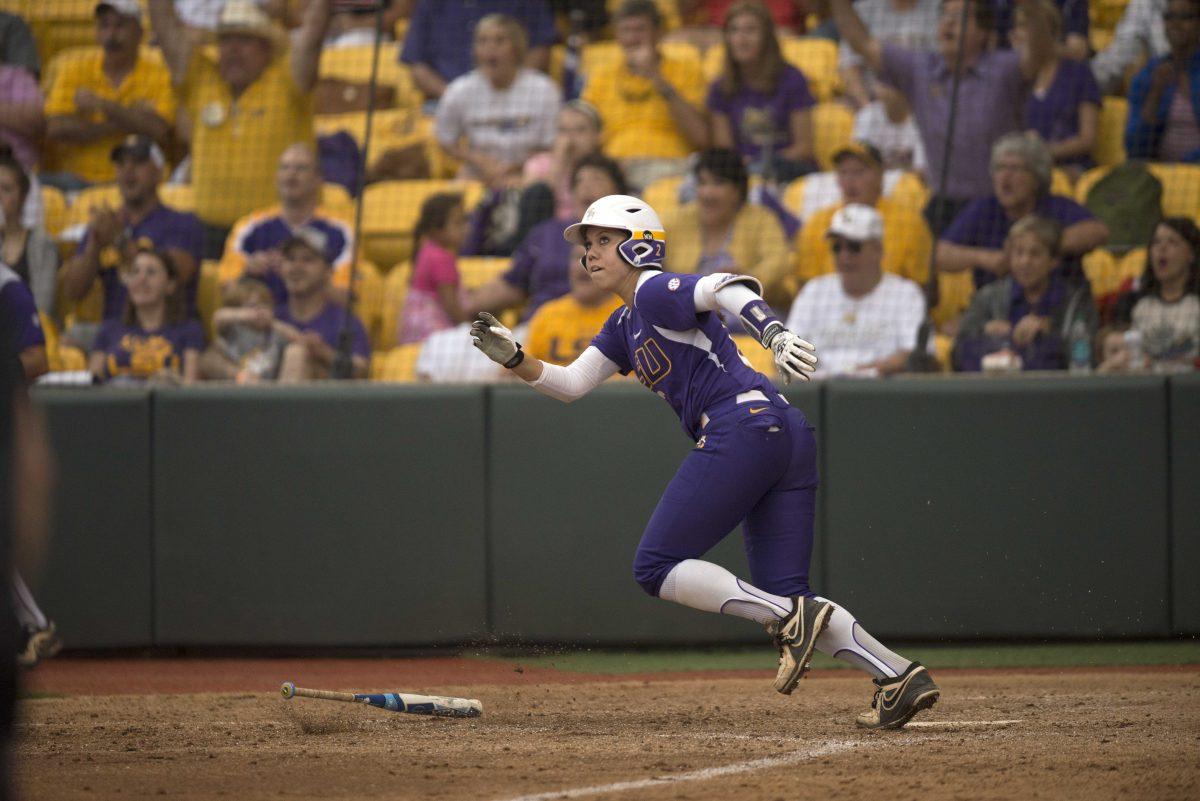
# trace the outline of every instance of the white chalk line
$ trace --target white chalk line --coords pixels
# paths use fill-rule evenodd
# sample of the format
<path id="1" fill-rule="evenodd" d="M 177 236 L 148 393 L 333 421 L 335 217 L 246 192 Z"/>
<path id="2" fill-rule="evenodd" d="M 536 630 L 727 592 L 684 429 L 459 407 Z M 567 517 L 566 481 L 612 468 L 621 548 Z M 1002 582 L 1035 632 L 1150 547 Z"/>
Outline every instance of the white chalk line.
<path id="1" fill-rule="evenodd" d="M 552 799 L 570 799 L 636 790 L 685 782 L 705 780 L 794 764 L 831 755 L 855 748 L 860 742 L 855 740 L 836 740 L 813 747 L 784 754 L 677 774 L 578 788 L 551 791 L 508 798 L 503 801 L 548 801 Z"/>
<path id="2" fill-rule="evenodd" d="M 977 727 L 1005 726 L 1017 724 L 1024 722 L 1020 719 L 1015 719 L 1011 720 L 973 721 L 910 721 L 905 728 L 929 728 L 933 729 L 946 728 Z"/>

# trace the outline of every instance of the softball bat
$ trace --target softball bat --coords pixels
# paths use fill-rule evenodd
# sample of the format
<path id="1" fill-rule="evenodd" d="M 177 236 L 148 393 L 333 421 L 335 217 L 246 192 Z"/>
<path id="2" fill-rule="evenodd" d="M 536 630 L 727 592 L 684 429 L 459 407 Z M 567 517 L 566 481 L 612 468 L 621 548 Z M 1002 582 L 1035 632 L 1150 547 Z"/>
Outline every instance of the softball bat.
<path id="1" fill-rule="evenodd" d="M 281 695 L 286 699 L 300 697 L 365 704 L 390 711 L 445 717 L 467 718 L 481 716 L 483 709 L 481 702 L 477 700 L 442 696 L 431 696 L 398 692 L 370 694 L 329 691 L 297 687 L 293 682 L 284 682 L 281 687 Z"/>

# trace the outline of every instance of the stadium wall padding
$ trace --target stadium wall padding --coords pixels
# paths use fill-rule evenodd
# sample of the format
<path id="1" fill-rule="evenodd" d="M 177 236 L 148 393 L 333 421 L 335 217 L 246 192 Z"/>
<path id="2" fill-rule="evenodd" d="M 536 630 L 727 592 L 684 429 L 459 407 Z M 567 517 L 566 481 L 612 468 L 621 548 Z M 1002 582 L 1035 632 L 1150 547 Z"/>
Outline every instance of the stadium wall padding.
<path id="1" fill-rule="evenodd" d="M 692 445 L 662 400 L 633 385 L 605 387 L 568 406 L 519 386 L 439 387 L 394 385 L 126 390 L 40 390 L 58 460 L 55 537 L 38 595 L 72 647 L 171 646 L 348 646 L 429 645 L 482 639 L 609 644 L 763 641 L 755 626 L 650 600 L 631 577 L 633 551 L 663 488 Z M 1150 636 L 1200 631 L 1200 459 L 1200 376 L 1107 378 L 921 379 L 834 382 L 784 390 L 817 428 L 822 476 L 812 585 L 850 608 L 878 635 L 937 639 Z M 719 545 L 711 558 L 745 576 L 741 537 L 734 534 Z"/>
<path id="2" fill-rule="evenodd" d="M 867 383 L 835 382 L 826 387 L 825 445 L 828 470 L 827 514 L 831 597 L 847 606 L 868 628 L 897 636 L 924 638 L 1166 636 L 1169 630 L 1166 414 L 1166 381 L 1155 377 L 1087 378 L 919 379 Z"/>
<path id="3" fill-rule="evenodd" d="M 360 645 L 452 642 L 485 634 L 484 394 L 477 389 L 370 385 L 349 391 L 329 385 L 291 390 L 232 388 L 156 392 L 154 421 L 155 493 L 156 643 L 173 645 Z"/>
<path id="4" fill-rule="evenodd" d="M 1200 634 L 1200 374 L 1191 374 L 1170 379 L 1170 415 L 1171 485 L 1173 626 L 1180 633 Z"/>
<path id="5" fill-rule="evenodd" d="M 73 390 L 60 389 L 39 394 L 55 458 L 56 487 L 53 499 L 52 540 L 43 574 L 33 585 L 43 608 L 54 619 L 71 648 L 144 647 L 153 642 L 153 553 L 151 507 L 151 394 L 145 391 Z"/>

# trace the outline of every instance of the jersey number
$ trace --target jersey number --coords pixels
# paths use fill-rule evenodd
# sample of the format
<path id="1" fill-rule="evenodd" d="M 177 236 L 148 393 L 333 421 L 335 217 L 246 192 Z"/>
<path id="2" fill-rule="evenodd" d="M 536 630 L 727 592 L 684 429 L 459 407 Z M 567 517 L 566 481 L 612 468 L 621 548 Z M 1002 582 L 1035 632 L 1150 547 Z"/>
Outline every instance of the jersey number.
<path id="1" fill-rule="evenodd" d="M 638 378 L 647 388 L 652 388 L 670 373 L 672 367 L 671 362 L 659 343 L 654 338 L 649 338 L 634 353 L 634 364 Z"/>

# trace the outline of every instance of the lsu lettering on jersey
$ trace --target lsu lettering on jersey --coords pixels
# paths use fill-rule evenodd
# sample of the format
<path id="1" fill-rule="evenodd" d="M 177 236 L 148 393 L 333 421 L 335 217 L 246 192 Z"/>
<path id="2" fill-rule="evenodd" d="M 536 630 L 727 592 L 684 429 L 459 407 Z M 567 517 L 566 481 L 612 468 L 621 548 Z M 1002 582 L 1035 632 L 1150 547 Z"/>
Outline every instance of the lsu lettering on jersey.
<path id="1" fill-rule="evenodd" d="M 693 440 L 700 436 L 700 415 L 715 404 L 751 390 L 761 390 L 775 405 L 787 405 L 768 379 L 745 364 L 722 321 L 715 312 L 697 312 L 694 300 L 695 285 L 703 275 L 666 273 L 651 270 L 639 277 L 632 309 L 622 305 L 611 314 L 591 344 L 618 366 L 622 374 L 633 372 L 643 384 L 668 402 L 679 417 L 684 429 Z"/>

